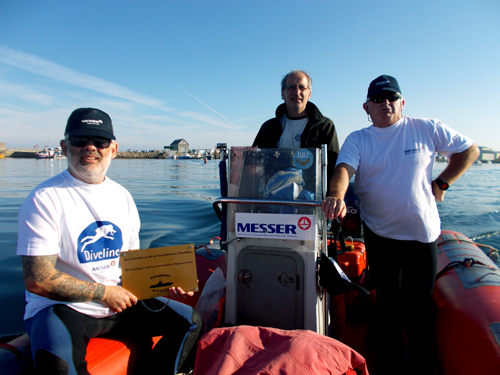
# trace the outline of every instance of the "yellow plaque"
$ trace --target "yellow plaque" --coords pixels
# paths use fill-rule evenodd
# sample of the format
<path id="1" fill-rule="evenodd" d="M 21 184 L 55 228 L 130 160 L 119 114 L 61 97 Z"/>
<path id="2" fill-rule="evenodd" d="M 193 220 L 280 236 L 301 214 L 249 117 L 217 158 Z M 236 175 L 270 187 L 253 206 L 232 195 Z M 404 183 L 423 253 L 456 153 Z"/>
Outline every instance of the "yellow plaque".
<path id="1" fill-rule="evenodd" d="M 162 296 L 169 296 L 168 288 L 173 287 L 180 287 L 185 291 L 198 291 L 197 272 L 195 258 L 195 250 L 193 244 L 173 246 L 132 251 L 128 251 L 120 253 L 122 273 L 122 287 L 132 292 L 138 299 L 145 299 Z"/>

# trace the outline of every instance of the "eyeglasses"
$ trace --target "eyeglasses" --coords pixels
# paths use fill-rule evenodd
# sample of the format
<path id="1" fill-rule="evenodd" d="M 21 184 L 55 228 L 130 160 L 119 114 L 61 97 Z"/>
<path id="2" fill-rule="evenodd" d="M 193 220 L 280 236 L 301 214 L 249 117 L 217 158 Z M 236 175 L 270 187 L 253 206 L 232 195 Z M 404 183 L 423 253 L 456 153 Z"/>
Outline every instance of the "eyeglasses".
<path id="1" fill-rule="evenodd" d="M 381 103 L 387 99 L 389 102 L 393 102 L 397 100 L 402 98 L 402 95 L 399 93 L 391 93 L 389 94 L 378 94 L 371 97 L 370 97 L 368 101 L 371 101 L 375 103 Z"/>
<path id="2" fill-rule="evenodd" d="M 85 147 L 88 143 L 90 140 L 94 146 L 101 149 L 107 148 L 110 146 L 111 140 L 103 138 L 95 137 L 70 137 L 67 139 L 73 147 Z"/>
<path id="3" fill-rule="evenodd" d="M 285 90 L 290 91 L 298 89 L 300 91 L 304 91 L 310 88 L 308 86 L 300 85 L 289 85 L 285 87 Z"/>

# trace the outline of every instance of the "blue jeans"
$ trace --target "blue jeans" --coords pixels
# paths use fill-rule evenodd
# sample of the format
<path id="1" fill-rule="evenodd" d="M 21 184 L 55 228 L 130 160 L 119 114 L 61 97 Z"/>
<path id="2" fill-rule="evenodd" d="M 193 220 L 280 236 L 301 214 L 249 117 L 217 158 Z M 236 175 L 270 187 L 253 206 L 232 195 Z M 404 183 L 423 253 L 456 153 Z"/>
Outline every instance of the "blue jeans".
<path id="1" fill-rule="evenodd" d="M 95 318 L 82 314 L 63 304 L 58 304 L 45 308 L 25 322 L 31 345 L 31 351 L 38 374 L 89 374 L 85 358 L 87 344 L 91 338 L 104 335 L 115 338 L 129 340 L 135 343 L 130 359 L 129 374 L 133 373 L 133 368 L 137 368 L 138 373 L 154 373 L 158 372 L 175 374 L 197 341 L 201 325 L 201 318 L 193 308 L 176 301 L 159 298 L 142 301 L 118 314 L 103 318 Z M 161 340 L 151 349 L 153 336 L 163 336 Z"/>

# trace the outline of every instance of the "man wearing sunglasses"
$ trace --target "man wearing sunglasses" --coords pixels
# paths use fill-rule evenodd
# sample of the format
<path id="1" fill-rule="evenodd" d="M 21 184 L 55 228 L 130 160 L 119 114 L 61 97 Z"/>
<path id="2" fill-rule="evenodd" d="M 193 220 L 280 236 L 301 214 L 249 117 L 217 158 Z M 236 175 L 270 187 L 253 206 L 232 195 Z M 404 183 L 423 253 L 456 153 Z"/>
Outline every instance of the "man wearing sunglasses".
<path id="1" fill-rule="evenodd" d="M 261 148 L 289 148 L 293 149 L 306 148 L 320 148 L 322 144 L 327 144 L 328 160 L 328 176 L 332 176 L 339 149 L 338 136 L 332 120 L 324 116 L 315 104 L 309 101 L 312 93 L 312 79 L 306 71 L 294 70 L 284 76 L 281 82 L 281 96 L 284 102 L 277 107 L 275 117 L 265 122 L 261 127 L 252 145 Z"/>
<path id="2" fill-rule="evenodd" d="M 105 175 L 111 162 L 118 152 L 111 119 L 103 110 L 91 108 L 79 108 L 72 112 L 67 122 L 64 139 L 59 143 L 68 161 L 68 169 L 44 182 L 33 190 L 20 208 L 17 255 L 21 255 L 26 292 L 25 324 L 30 339 L 32 355 L 39 374 L 88 374 L 85 358 L 89 338 L 106 334 L 139 342 L 140 354 L 131 366 L 141 368 L 141 373 L 153 373 L 164 372 L 174 374 L 186 358 L 198 337 L 201 321 L 199 315 L 190 307 L 174 300 L 158 299 L 139 301 L 135 295 L 121 287 L 120 252 L 139 249 L 140 220 L 136 206 L 129 192 Z M 170 288 L 172 299 L 187 295 L 181 288 Z M 163 337 L 151 351 L 152 336 Z"/>
<path id="3" fill-rule="evenodd" d="M 432 374 L 432 356 L 430 352 L 433 322 L 432 313 L 432 295 L 437 269 L 437 239 L 440 234 L 440 221 L 436 201 L 442 201 L 446 190 L 472 165 L 479 155 L 478 148 L 471 139 L 450 128 L 438 120 L 403 116 L 404 99 L 398 83 L 394 77 L 383 75 L 370 82 L 366 102 L 362 105 L 373 125 L 350 134 L 341 149 L 333 177 L 330 182 L 330 196 L 322 202 L 322 208 L 328 218 L 344 217 L 346 210 L 344 196 L 351 178 L 355 173 L 355 191 L 360 198 L 365 241 L 370 268 L 371 287 L 376 290 L 377 300 L 373 328 L 378 348 L 383 348 L 382 357 L 387 360 L 384 374 L 389 374 L 391 368 L 396 368 L 394 353 L 400 353 L 401 326 L 397 323 L 403 320 L 409 338 L 411 368 L 418 374 Z M 432 175 L 435 158 L 437 152 L 449 158 L 448 166 L 433 180 Z"/>

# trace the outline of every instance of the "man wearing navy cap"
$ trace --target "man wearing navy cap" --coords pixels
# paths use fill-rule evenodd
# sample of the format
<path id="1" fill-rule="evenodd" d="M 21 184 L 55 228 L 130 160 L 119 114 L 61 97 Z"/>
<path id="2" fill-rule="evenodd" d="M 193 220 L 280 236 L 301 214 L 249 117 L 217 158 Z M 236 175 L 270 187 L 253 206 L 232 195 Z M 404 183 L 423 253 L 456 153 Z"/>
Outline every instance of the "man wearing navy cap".
<path id="1" fill-rule="evenodd" d="M 440 222 L 436 201 L 443 201 L 446 190 L 472 165 L 479 155 L 478 148 L 471 139 L 450 128 L 439 120 L 404 116 L 402 112 L 405 102 L 398 82 L 393 76 L 383 75 L 371 81 L 363 107 L 373 125 L 350 134 L 341 148 L 334 174 L 330 182 L 330 195 L 322 202 L 322 208 L 328 218 L 344 217 L 346 210 L 344 196 L 351 178 L 355 173 L 355 192 L 359 195 L 371 281 L 377 295 L 377 312 L 374 326 L 381 330 L 378 347 L 384 349 L 383 355 L 387 362 L 384 374 L 388 374 L 395 365 L 395 353 L 399 353 L 401 331 L 397 321 L 403 318 L 410 342 L 410 362 L 415 374 L 432 374 L 432 365 L 429 361 L 433 323 L 432 314 L 432 295 L 437 269 L 437 239 L 440 234 Z M 437 151 L 449 159 L 449 163 L 436 180 L 431 179 Z"/>
<path id="2" fill-rule="evenodd" d="M 99 109 L 81 108 L 74 111 L 69 117 L 61 147 L 68 160 L 68 169 L 42 183 L 31 192 L 20 209 L 17 254 L 21 256 L 26 293 L 25 324 L 30 340 L 32 354 L 38 374 L 89 374 L 85 358 L 87 345 L 90 338 L 107 334 L 140 342 L 141 353 L 136 364 L 143 373 L 175 373 L 197 340 L 201 322 L 198 313 L 190 307 L 179 302 L 160 298 L 142 301 L 121 286 L 120 252 L 140 248 L 139 235 L 140 223 L 138 211 L 131 195 L 127 190 L 106 176 L 111 160 L 116 157 L 118 147 L 109 115 Z M 187 294 L 181 288 L 170 288 L 169 295 L 178 298 Z M 152 336 L 164 337 L 151 349 Z"/>

